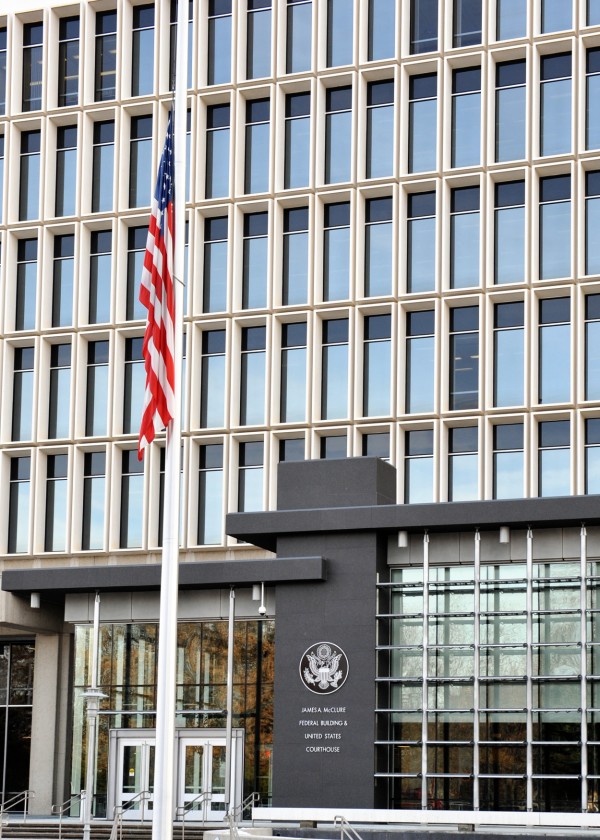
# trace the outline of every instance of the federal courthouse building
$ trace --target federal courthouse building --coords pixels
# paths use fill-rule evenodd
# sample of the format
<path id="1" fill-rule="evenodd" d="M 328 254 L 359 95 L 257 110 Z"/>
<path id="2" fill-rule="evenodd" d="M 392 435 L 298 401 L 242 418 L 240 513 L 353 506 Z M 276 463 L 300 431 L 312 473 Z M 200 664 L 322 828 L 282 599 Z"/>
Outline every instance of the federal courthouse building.
<path id="1" fill-rule="evenodd" d="M 225 810 L 225 720 L 232 713 L 232 804 L 259 792 L 262 814 L 353 809 L 373 815 L 493 812 L 489 819 L 600 821 L 600 222 L 600 0 L 189 0 L 186 242 L 176 742 L 176 803 L 183 807 L 205 790 L 204 818 L 220 821 Z M 0 0 L 0 791 L 4 801 L 26 789 L 36 792 L 30 809 L 40 814 L 86 788 L 94 651 L 101 701 L 92 758 L 94 814 L 100 819 L 145 790 L 152 810 L 165 436 L 138 462 L 137 441 L 143 386 L 144 314 L 137 299 L 152 194 L 171 101 L 177 3 L 166 0 Z M 228 615 L 235 600 L 233 707 L 226 709 Z M 92 628 L 99 597 L 98 644 Z"/>

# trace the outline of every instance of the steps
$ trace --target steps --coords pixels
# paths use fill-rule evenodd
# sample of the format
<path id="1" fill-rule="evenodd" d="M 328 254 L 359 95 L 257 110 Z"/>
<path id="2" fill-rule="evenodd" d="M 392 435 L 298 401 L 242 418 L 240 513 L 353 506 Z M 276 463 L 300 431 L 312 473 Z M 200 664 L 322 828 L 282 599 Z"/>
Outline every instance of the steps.
<path id="1" fill-rule="evenodd" d="M 4 825 L 2 831 L 2 840 L 59 840 L 59 834 L 62 840 L 83 840 L 83 826 L 80 822 L 63 821 L 61 829 L 57 820 L 47 822 L 35 820 L 24 823 L 15 821 Z M 122 835 L 122 840 L 151 840 L 152 826 L 150 822 L 141 823 L 123 822 Z M 183 835 L 181 823 L 173 826 L 173 840 L 202 840 L 204 833 L 205 827 L 186 822 Z M 96 821 L 91 824 L 90 840 L 109 840 L 112 827 L 112 823 L 107 821 Z"/>

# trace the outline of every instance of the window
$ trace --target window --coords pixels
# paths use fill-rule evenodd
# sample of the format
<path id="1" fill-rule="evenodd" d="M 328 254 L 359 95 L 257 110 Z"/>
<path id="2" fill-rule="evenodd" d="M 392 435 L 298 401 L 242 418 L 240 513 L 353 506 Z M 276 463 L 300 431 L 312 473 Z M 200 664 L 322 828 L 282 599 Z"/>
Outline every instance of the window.
<path id="1" fill-rule="evenodd" d="M 246 75 L 248 79 L 260 78 L 271 75 L 271 22 L 272 18 L 271 7 L 271 0 L 247 0 L 247 58 Z"/>
<path id="2" fill-rule="evenodd" d="M 571 188 L 570 175 L 549 177 L 540 179 L 539 193 L 540 201 L 540 232 L 539 275 L 541 280 L 571 276 Z"/>
<path id="3" fill-rule="evenodd" d="M 407 207 L 407 291 L 417 293 L 434 290 L 436 283 L 436 207 L 436 196 L 435 192 L 413 194 L 408 196 Z"/>
<path id="4" fill-rule="evenodd" d="M 55 235 L 54 241 L 53 282 L 52 307 L 52 327 L 73 325 L 74 275 L 74 235 Z"/>
<path id="5" fill-rule="evenodd" d="M 270 116 L 270 103 L 268 99 L 246 101 L 246 135 L 245 158 L 245 184 L 244 189 L 246 193 L 267 192 L 269 187 L 269 146 Z"/>
<path id="6" fill-rule="evenodd" d="M 222 543 L 223 515 L 223 444 L 208 444 L 200 446 L 199 463 L 199 490 L 198 533 L 197 540 L 200 545 L 213 545 Z"/>
<path id="7" fill-rule="evenodd" d="M 429 413 L 434 411 L 435 363 L 435 313 L 433 309 L 407 313 L 406 328 L 406 413 Z"/>
<path id="8" fill-rule="evenodd" d="M 585 419 L 585 494 L 596 494 L 600 493 L 600 419 L 596 418 Z"/>
<path id="9" fill-rule="evenodd" d="M 245 214 L 244 219 L 243 262 L 242 309 L 266 307 L 267 297 L 268 265 L 268 213 L 261 213 Z"/>
<path id="10" fill-rule="evenodd" d="M 126 307 L 126 317 L 127 321 L 136 320 L 144 320 L 146 316 L 146 311 L 139 299 L 140 280 L 142 272 L 148 233 L 148 227 L 134 227 L 128 229 L 127 274 Z"/>
<path id="11" fill-rule="evenodd" d="M 4 115 L 6 112 L 6 99 L 7 77 L 7 28 L 0 28 L 0 115 Z"/>
<path id="12" fill-rule="evenodd" d="M 106 484 L 105 469 L 106 456 L 104 451 L 84 453 L 84 482 L 82 532 L 82 550 L 103 550 L 104 544 L 105 482 Z"/>
<path id="13" fill-rule="evenodd" d="M 92 187 L 92 212 L 103 212 L 113 210 L 114 137 L 115 126 L 113 121 L 94 122 L 93 136 Z"/>
<path id="14" fill-rule="evenodd" d="M 394 81 L 387 81 L 369 82 L 367 88 L 367 145 L 366 178 L 374 178 L 388 176 L 393 174 L 394 166 Z"/>
<path id="15" fill-rule="evenodd" d="M 348 337 L 349 323 L 347 319 L 333 319 L 322 322 L 322 372 L 321 395 L 321 419 L 328 419 L 346 417 L 348 413 Z"/>
<path id="16" fill-rule="evenodd" d="M 140 420 L 144 403 L 145 381 L 145 374 L 144 359 L 142 351 L 143 341 L 142 337 L 125 338 L 124 381 L 123 424 L 123 430 L 124 434 L 137 432 L 140 424 Z"/>
<path id="17" fill-rule="evenodd" d="M 111 287 L 112 231 L 92 231 L 90 243 L 90 277 L 89 300 L 89 324 L 110 322 Z"/>
<path id="18" fill-rule="evenodd" d="M 326 122 L 325 129 L 326 133 L 325 164 L 325 183 L 336 183 L 350 180 L 351 174 L 352 120 L 352 87 L 331 88 L 326 91 Z"/>
<path id="19" fill-rule="evenodd" d="M 282 304 L 291 305 L 306 303 L 308 299 L 309 247 L 309 213 L 307 207 L 284 209 L 283 228 L 283 273 Z"/>
<path id="20" fill-rule="evenodd" d="M 202 428 L 224 426 L 226 382 L 226 330 L 206 330 L 202 334 L 201 389 L 200 424 Z"/>
<path id="21" fill-rule="evenodd" d="M 30 485 L 31 457 L 13 457 L 10 461 L 10 477 L 8 523 L 8 553 L 22 553 L 27 552 L 29 543 L 29 519 L 31 490 Z"/>
<path id="22" fill-rule="evenodd" d="M 524 489 L 523 423 L 496 425 L 493 430 L 493 499 L 522 498 Z"/>
<path id="23" fill-rule="evenodd" d="M 353 0 L 327 0 L 327 66 L 330 67 L 351 64 L 353 53 Z"/>
<path id="24" fill-rule="evenodd" d="M 312 2 L 308 0 L 287 0 L 287 27 L 286 50 L 286 73 L 302 72 L 310 69 L 312 62 Z"/>
<path id="25" fill-rule="evenodd" d="M 90 436 L 98 436 L 107 434 L 108 411 L 109 341 L 88 341 L 87 362 L 87 383 L 85 435 Z"/>
<path id="26" fill-rule="evenodd" d="M 305 458 L 305 442 L 303 437 L 299 438 L 287 438 L 279 440 L 279 462 L 290 461 L 303 461 Z"/>
<path id="27" fill-rule="evenodd" d="M 324 255 L 323 278 L 323 300 L 333 300 L 346 299 L 349 295 L 350 269 L 350 203 L 327 204 L 324 209 Z"/>
<path id="28" fill-rule="evenodd" d="M 320 437 L 320 459 L 341 459 L 347 457 L 347 435 L 331 435 Z"/>
<path id="29" fill-rule="evenodd" d="M 3 215 L 3 206 L 4 184 L 4 146 L 5 142 L 4 135 L 0 135 L 0 223 L 2 223 Z"/>
<path id="30" fill-rule="evenodd" d="M 585 297 L 585 400 L 600 400 L 600 294 L 590 294 Z"/>
<path id="31" fill-rule="evenodd" d="M 433 502 L 434 496 L 433 429 L 428 429 L 407 431 L 405 435 L 405 479 L 404 500 L 405 504 L 414 503 L 424 503 Z"/>
<path id="32" fill-rule="evenodd" d="M 27 23 L 23 25 L 23 75 L 22 98 L 22 111 L 27 112 L 40 110 L 42 106 L 43 54 L 43 23 Z"/>
<path id="33" fill-rule="evenodd" d="M 482 0 L 454 0 L 453 27 L 453 47 L 462 47 L 480 44 L 482 40 Z"/>
<path id="34" fill-rule="evenodd" d="M 285 105 L 286 109 L 285 120 L 285 150 L 284 173 L 284 189 L 290 189 L 308 186 L 310 177 L 310 93 L 287 94 Z"/>
<path id="35" fill-rule="evenodd" d="M 134 207 L 150 205 L 150 201 L 152 157 L 152 116 L 131 117 L 131 136 L 129 186 L 129 206 Z"/>
<path id="36" fill-rule="evenodd" d="M 70 434 L 70 405 L 71 375 L 71 343 L 52 345 L 50 349 L 49 413 L 48 420 L 48 438 L 52 439 L 61 438 L 68 438 Z"/>
<path id="37" fill-rule="evenodd" d="M 264 446 L 261 441 L 239 443 L 238 507 L 239 512 L 261 510 L 263 506 L 263 452 Z"/>
<path id="38" fill-rule="evenodd" d="M 133 6 L 131 92 L 132 96 L 146 95 L 152 93 L 154 86 L 154 5 Z"/>
<path id="39" fill-rule="evenodd" d="M 227 304 L 227 259 L 228 225 L 227 217 L 205 218 L 204 231 L 204 269 L 203 292 L 203 312 L 209 312 L 225 311 Z"/>
<path id="40" fill-rule="evenodd" d="M 41 135 L 40 131 L 21 132 L 20 179 L 19 220 L 30 220 L 39 218 L 40 168 L 40 145 Z"/>
<path id="41" fill-rule="evenodd" d="M 384 314 L 365 317 L 364 322 L 363 400 L 363 416 L 389 415 L 391 399 L 390 389 L 391 381 L 391 315 Z"/>
<path id="42" fill-rule="evenodd" d="M 121 454 L 121 506 L 119 547 L 124 548 L 141 547 L 143 538 L 143 507 L 144 485 L 143 462 L 138 460 L 137 450 L 123 450 Z"/>
<path id="43" fill-rule="evenodd" d="M 585 145 L 586 149 L 596 149 L 600 148 L 600 109 L 597 104 L 600 96 L 600 49 L 588 49 L 586 56 L 586 136 Z"/>
<path id="44" fill-rule="evenodd" d="M 526 102 L 526 61 L 513 61 L 496 64 L 496 84 L 495 161 L 519 160 L 525 157 L 525 141 L 526 137 L 525 126 Z"/>
<path id="45" fill-rule="evenodd" d="M 370 199 L 366 200 L 365 225 L 365 296 L 372 296 L 391 295 L 393 278 L 393 198 L 386 198 Z"/>
<path id="46" fill-rule="evenodd" d="M 177 46 L 177 30 L 178 4 L 177 0 L 171 0 L 170 7 L 170 44 L 169 67 L 169 81 L 175 78 Z M 188 62 L 187 87 L 192 88 L 193 56 L 193 10 L 194 0 L 188 0 Z M 174 87 L 172 81 L 170 81 L 170 90 Z"/>
<path id="47" fill-rule="evenodd" d="M 412 76 L 409 81 L 409 128 L 408 151 L 408 169 L 410 173 L 429 171 L 436 169 L 437 150 L 437 74 L 428 74 L 420 76 Z"/>
<path id="48" fill-rule="evenodd" d="M 494 389 L 493 402 L 494 406 L 503 406 L 522 405 L 524 401 L 524 304 L 520 302 L 497 303 L 494 308 Z"/>
<path id="49" fill-rule="evenodd" d="M 481 101 L 481 69 L 478 67 L 453 70 L 452 125 L 452 167 L 460 167 L 474 165 L 480 162 Z"/>
<path id="50" fill-rule="evenodd" d="M 600 23 L 600 0 L 587 0 L 587 25 L 589 26 L 594 25 Z"/>
<path id="51" fill-rule="evenodd" d="M 16 305 L 15 316 L 15 330 L 30 330 L 35 327 L 36 319 L 37 256 L 38 252 L 38 244 L 37 239 L 18 240 L 17 249 Z"/>
<path id="52" fill-rule="evenodd" d="M 390 456 L 390 434 L 387 432 L 374 432 L 372 433 L 363 433 L 361 440 L 362 446 L 361 448 L 363 457 L 376 457 L 388 460 Z"/>
<path id="53" fill-rule="evenodd" d="M 480 285 L 480 194 L 479 187 L 465 187 L 451 190 L 450 246 L 450 288 L 461 288 Z"/>
<path id="54" fill-rule="evenodd" d="M 572 7 L 571 0 L 541 0 L 541 33 L 547 33 L 572 28 Z"/>
<path id="55" fill-rule="evenodd" d="M 538 464 L 538 495 L 542 497 L 555 496 L 565 496 L 570 494 L 570 422 L 566 420 L 540 422 L 538 426 L 539 459 Z"/>
<path id="56" fill-rule="evenodd" d="M 540 154 L 545 156 L 571 152 L 571 53 L 542 56 L 540 60 L 541 64 L 540 73 L 541 85 L 540 98 Z"/>
<path id="57" fill-rule="evenodd" d="M 416 54 L 428 52 L 437 50 L 438 40 L 438 0 L 411 0 L 410 7 L 410 54 Z"/>
<path id="58" fill-rule="evenodd" d="M 95 101 L 108 101 L 116 98 L 117 35 L 117 15 L 116 11 L 96 12 L 95 66 Z"/>
<path id="59" fill-rule="evenodd" d="M 59 22 L 59 61 L 58 84 L 58 106 L 74 106 L 78 104 L 79 58 L 79 44 L 80 22 L 78 17 L 62 18 Z"/>
<path id="60" fill-rule="evenodd" d="M 478 408 L 479 400 L 478 391 L 479 363 L 478 306 L 458 307 L 451 310 L 450 315 L 450 383 L 449 406 L 451 410 L 472 409 Z"/>
<path id="61" fill-rule="evenodd" d="M 57 128 L 56 192 L 55 211 L 55 216 L 74 216 L 76 211 L 77 157 L 77 126 L 72 126 Z"/>
<path id="62" fill-rule="evenodd" d="M 586 259 L 585 274 L 600 274 L 600 241 L 596 235 L 600 221 L 600 172 L 586 172 L 586 185 L 585 249 Z"/>
<path id="63" fill-rule="evenodd" d="M 369 0 L 368 23 L 368 61 L 395 57 L 395 0 Z"/>
<path id="64" fill-rule="evenodd" d="M 230 145 L 230 105 L 223 105 L 207 106 L 206 167 L 206 198 L 224 197 L 229 195 L 229 167 Z"/>
<path id="65" fill-rule="evenodd" d="M 13 395 L 11 441 L 29 440 L 33 439 L 33 407 L 34 385 L 34 371 L 35 351 L 33 347 L 14 347 Z"/>
<path id="66" fill-rule="evenodd" d="M 566 402 L 570 400 L 570 383 L 571 379 L 570 362 L 570 341 L 571 337 L 570 318 L 570 297 L 543 299 L 539 301 L 539 386 L 538 397 L 540 403 Z"/>
<path id="67" fill-rule="evenodd" d="M 498 41 L 523 37 L 527 34 L 527 4 L 526 0 L 497 0 L 496 36 Z"/>
<path id="68" fill-rule="evenodd" d="M 229 82 L 231 78 L 231 50 L 232 28 L 232 5 L 231 0 L 209 0 L 208 9 L 208 85 L 215 85 Z"/>
<path id="69" fill-rule="evenodd" d="M 242 329 L 242 340 L 240 410 L 240 425 L 258 425 L 264 423 L 265 417 L 265 402 L 266 346 L 266 327 L 248 327 Z"/>
<path id="70" fill-rule="evenodd" d="M 495 219 L 494 282 L 498 284 L 519 283 L 524 281 L 525 277 L 525 181 L 515 181 L 495 184 Z"/>
<path id="71" fill-rule="evenodd" d="M 281 381 L 280 404 L 280 422 L 300 422 L 306 419 L 306 385 L 307 363 L 307 323 L 283 323 L 281 330 Z"/>
<path id="72" fill-rule="evenodd" d="M 478 430 L 476 426 L 449 428 L 448 438 L 449 450 L 448 479 L 448 501 L 469 501 L 478 499 Z"/>
<path id="73" fill-rule="evenodd" d="M 46 483 L 46 505 L 44 551 L 66 551 L 67 535 L 68 497 L 67 493 L 68 487 L 68 457 L 65 453 L 55 455 L 48 455 L 47 460 Z"/>

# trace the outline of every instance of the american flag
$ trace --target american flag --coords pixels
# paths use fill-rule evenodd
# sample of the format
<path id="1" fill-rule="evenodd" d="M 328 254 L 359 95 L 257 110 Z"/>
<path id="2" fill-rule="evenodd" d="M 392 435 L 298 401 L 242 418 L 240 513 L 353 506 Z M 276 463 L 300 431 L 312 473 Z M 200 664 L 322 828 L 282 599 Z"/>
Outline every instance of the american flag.
<path id="1" fill-rule="evenodd" d="M 174 237 L 174 175 L 172 114 L 170 114 L 164 148 L 162 153 L 152 207 L 139 296 L 141 302 L 148 310 L 148 315 L 143 347 L 146 376 L 146 385 L 138 448 L 138 458 L 142 460 L 144 447 L 154 439 L 156 431 L 167 426 L 174 415 L 174 391 L 175 375 L 174 346 L 175 291 L 173 281 Z"/>

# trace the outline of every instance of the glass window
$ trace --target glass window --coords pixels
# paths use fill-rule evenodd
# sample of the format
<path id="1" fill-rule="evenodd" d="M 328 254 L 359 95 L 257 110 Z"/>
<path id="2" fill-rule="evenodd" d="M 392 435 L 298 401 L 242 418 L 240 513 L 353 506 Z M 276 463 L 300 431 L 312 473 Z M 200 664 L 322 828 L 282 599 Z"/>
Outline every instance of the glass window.
<path id="1" fill-rule="evenodd" d="M 366 203 L 365 222 L 365 296 L 371 296 L 389 295 L 392 291 L 393 273 L 393 198 L 386 198 L 368 199 Z"/>
<path id="2" fill-rule="evenodd" d="M 600 274 L 600 240 L 596 234 L 600 224 L 600 172 L 586 172 L 586 215 L 585 222 L 586 274 Z"/>
<path id="3" fill-rule="evenodd" d="M 310 93 L 286 94 L 284 182 L 284 189 L 308 186 L 310 177 Z"/>
<path id="4" fill-rule="evenodd" d="M 413 173 L 435 170 L 437 155 L 437 74 L 428 74 L 420 76 L 412 76 L 409 81 L 409 131 L 408 154 L 408 172 Z"/>
<path id="5" fill-rule="evenodd" d="M 27 112 L 42 109 L 43 55 L 43 22 L 34 23 L 24 23 L 23 28 L 23 72 L 22 95 L 22 111 Z"/>
<path id="6" fill-rule="evenodd" d="M 347 319 L 333 319 L 322 322 L 322 371 L 321 394 L 321 419 L 328 419 L 346 417 L 348 413 L 348 339 L 349 323 Z"/>
<path id="7" fill-rule="evenodd" d="M 570 494 L 570 422 L 566 420 L 540 422 L 538 426 L 539 459 L 538 474 L 538 495 L 543 497 L 552 496 L 565 496 Z"/>
<path id="8" fill-rule="evenodd" d="M 259 510 L 263 509 L 263 452 L 264 446 L 262 441 L 253 441 L 239 443 L 238 508 L 240 512 Z"/>
<path id="9" fill-rule="evenodd" d="M 494 426 L 493 435 L 493 499 L 519 498 L 523 497 L 524 485 L 523 423 Z"/>
<path id="10" fill-rule="evenodd" d="M 67 326 L 73 324 L 74 276 L 74 235 L 56 235 L 54 239 L 52 312 L 52 327 Z"/>
<path id="11" fill-rule="evenodd" d="M 231 80 L 232 24 L 232 5 L 231 0 L 209 0 L 208 9 L 208 85 L 227 83 Z"/>
<path id="12" fill-rule="evenodd" d="M 309 215 L 308 206 L 295 208 L 284 209 L 283 230 L 283 273 L 282 304 L 289 305 L 306 303 L 308 299 L 309 243 Z"/>
<path id="13" fill-rule="evenodd" d="M 347 435 L 331 435 L 320 437 L 320 459 L 341 459 L 347 457 Z"/>
<path id="14" fill-rule="evenodd" d="M 82 534 L 82 550 L 101 550 L 104 546 L 105 489 L 105 466 L 106 456 L 104 451 L 85 453 L 84 458 L 84 482 L 83 505 Z"/>
<path id="15" fill-rule="evenodd" d="M 452 121 L 452 167 L 460 167 L 474 165 L 480 163 L 481 101 L 481 69 L 478 67 L 457 69 L 453 71 Z"/>
<path id="16" fill-rule="evenodd" d="M 112 252 L 112 231 L 92 231 L 90 242 L 90 270 L 89 311 L 88 316 L 89 323 L 105 323 L 111 321 L 110 314 L 111 292 L 112 285 L 111 276 Z"/>
<path id="17" fill-rule="evenodd" d="M 435 313 L 433 309 L 406 313 L 406 413 L 429 413 L 434 411 L 435 363 Z"/>
<path id="18" fill-rule="evenodd" d="M 121 454 L 122 459 L 121 470 L 121 504 L 120 527 L 120 539 L 119 544 L 120 548 L 141 547 L 143 537 L 143 509 L 144 483 L 143 462 L 138 460 L 137 450 L 123 450 Z"/>
<path id="19" fill-rule="evenodd" d="M 149 205 L 151 196 L 152 142 L 152 116 L 131 117 L 131 134 L 129 188 L 129 207 L 136 207 Z"/>
<path id="20" fill-rule="evenodd" d="M 585 400 L 600 400 L 600 294 L 590 294 L 585 297 Z"/>
<path id="21" fill-rule="evenodd" d="M 286 73 L 302 72 L 310 69 L 312 61 L 312 2 L 308 0 L 287 0 L 287 27 L 286 50 Z"/>
<path id="22" fill-rule="evenodd" d="M 330 67 L 351 64 L 353 53 L 353 0 L 327 0 L 327 66 Z"/>
<path id="23" fill-rule="evenodd" d="M 540 95 L 540 155 L 553 155 L 571 152 L 571 53 L 560 54 L 541 56 L 540 79 L 541 88 Z"/>
<path id="24" fill-rule="evenodd" d="M 86 421 L 85 435 L 90 436 L 98 436 L 107 434 L 108 412 L 109 341 L 89 341 L 88 345 L 87 360 L 87 368 Z"/>
<path id="25" fill-rule="evenodd" d="M 586 149 L 596 149 L 600 148 L 600 109 L 598 102 L 600 95 L 600 49 L 588 49 L 586 55 L 586 136 L 585 145 Z"/>
<path id="26" fill-rule="evenodd" d="M 246 74 L 248 79 L 258 78 L 271 75 L 271 0 L 247 0 L 247 59 Z"/>
<path id="27" fill-rule="evenodd" d="M 391 316 L 383 314 L 364 317 L 364 356 L 363 379 L 363 416 L 386 415 L 390 414 L 391 356 Z"/>
<path id="28" fill-rule="evenodd" d="M 266 327 L 248 327 L 242 329 L 241 364 L 240 419 L 240 425 L 258 425 L 264 423 L 265 417 L 265 402 L 266 346 Z"/>
<path id="29" fill-rule="evenodd" d="M 208 444 L 200 446 L 199 461 L 199 484 L 198 533 L 197 540 L 200 545 L 213 545 L 222 543 L 223 519 L 223 444 Z"/>
<path id="30" fill-rule="evenodd" d="M 570 297 L 544 299 L 539 301 L 539 403 L 567 402 L 570 398 L 571 371 L 570 366 L 570 340 L 571 336 L 570 317 Z"/>
<path id="31" fill-rule="evenodd" d="M 146 95 L 152 93 L 154 85 L 154 5 L 133 6 L 131 92 L 132 96 Z"/>
<path id="32" fill-rule="evenodd" d="M 177 29 L 178 7 L 177 0 L 171 0 L 170 7 L 170 44 L 169 67 L 169 79 L 173 80 L 175 77 L 177 44 Z M 189 0 L 188 5 L 188 62 L 187 87 L 192 88 L 193 56 L 193 12 L 194 0 Z M 169 88 L 173 90 L 174 86 L 171 81 Z"/>
<path id="33" fill-rule="evenodd" d="M 3 134 L 0 134 L 0 223 L 2 223 L 3 215 L 3 206 L 4 184 L 4 163 L 5 151 L 4 147 L 5 143 L 5 139 Z"/>
<path id="34" fill-rule="evenodd" d="M 417 54 L 437 50 L 438 40 L 438 0 L 411 0 L 410 7 L 410 54 Z"/>
<path id="35" fill-rule="evenodd" d="M 325 129 L 326 133 L 325 144 L 325 183 L 336 183 L 350 180 L 351 174 L 352 124 L 352 86 L 339 87 L 326 90 L 326 122 Z"/>
<path id="36" fill-rule="evenodd" d="M 49 413 L 48 420 L 48 437 L 52 439 L 61 438 L 68 438 L 70 434 L 70 418 L 71 362 L 71 343 L 52 345 L 50 349 Z"/>
<path id="37" fill-rule="evenodd" d="M 395 53 L 395 0 L 369 0 L 368 21 L 368 61 L 394 57 Z"/>
<path id="38" fill-rule="evenodd" d="M 38 244 L 37 239 L 18 240 L 17 249 L 16 307 L 15 316 L 15 330 L 29 330 L 35 328 L 36 318 L 37 259 L 38 251 Z"/>
<path id="39" fill-rule="evenodd" d="M 246 193 L 267 192 L 269 187 L 269 144 L 270 122 L 270 103 L 269 99 L 246 101 L 246 135 L 245 158 L 245 184 L 244 189 Z"/>
<path id="40" fill-rule="evenodd" d="M 450 248 L 450 288 L 461 288 L 480 285 L 480 194 L 479 187 L 464 187 L 451 190 Z"/>
<path id="41" fill-rule="evenodd" d="M 0 115 L 4 115 L 6 112 L 6 99 L 7 77 L 7 28 L 0 28 Z"/>
<path id="42" fill-rule="evenodd" d="M 596 494 L 600 493 L 600 418 L 590 418 L 585 420 L 585 494 Z"/>
<path id="43" fill-rule="evenodd" d="M 110 211 L 113 207 L 114 148 L 114 132 L 115 128 L 114 121 L 94 122 L 93 138 L 92 185 L 92 212 L 99 212 Z"/>
<path id="44" fill-rule="evenodd" d="M 58 106 L 73 106 L 78 104 L 79 58 L 80 49 L 79 45 L 80 25 L 79 17 L 62 18 L 59 22 L 59 60 L 58 83 Z"/>
<path id="45" fill-rule="evenodd" d="M 425 193 L 417 193 L 408 196 L 407 209 L 407 291 L 417 293 L 434 290 L 436 283 L 436 195 L 434 191 Z"/>
<path id="46" fill-rule="evenodd" d="M 30 220 L 39 218 L 40 186 L 40 145 L 41 135 L 40 131 L 21 132 L 20 179 L 19 220 Z"/>
<path id="47" fill-rule="evenodd" d="M 33 347 L 16 347 L 14 351 L 13 394 L 11 440 L 16 441 L 33 439 L 33 406 L 34 384 L 34 371 L 35 351 Z"/>
<path id="48" fill-rule="evenodd" d="M 224 197 L 229 195 L 229 167 L 230 145 L 230 108 L 228 104 L 207 106 L 206 167 L 206 198 Z"/>
<path id="49" fill-rule="evenodd" d="M 244 217 L 242 307 L 243 309 L 266 307 L 267 297 L 268 267 L 268 212 L 247 214 Z"/>
<path id="50" fill-rule="evenodd" d="M 482 0 L 454 0 L 453 29 L 453 47 L 462 47 L 480 44 L 482 40 Z"/>
<path id="51" fill-rule="evenodd" d="M 500 161 L 517 160 L 525 157 L 526 124 L 525 120 L 526 110 L 526 62 L 521 60 L 496 64 L 496 73 L 495 160 Z"/>
<path id="52" fill-rule="evenodd" d="M 280 404 L 280 422 L 300 422 L 306 419 L 306 384 L 307 362 L 307 323 L 288 323 L 282 325 L 281 342 L 281 381 Z"/>
<path id="53" fill-rule="evenodd" d="M 287 438 L 279 440 L 279 461 L 301 461 L 305 459 L 305 444 L 304 437 L 299 438 Z"/>
<path id="54" fill-rule="evenodd" d="M 405 435 L 405 479 L 404 502 L 408 504 L 433 502 L 434 496 L 433 430 L 429 429 L 407 431 Z"/>
<path id="55" fill-rule="evenodd" d="M 27 552 L 29 543 L 29 520 L 31 491 L 30 484 L 31 461 L 30 457 L 13 457 L 10 461 L 10 478 L 8 524 L 8 553 L 22 553 Z"/>
<path id="56" fill-rule="evenodd" d="M 138 432 L 142 410 L 144 403 L 145 381 L 145 372 L 143 352 L 143 337 L 125 338 L 124 385 L 123 420 L 123 433 Z"/>
<path id="57" fill-rule="evenodd" d="M 324 209 L 324 255 L 323 278 L 323 300 L 332 300 L 347 299 L 349 295 L 350 267 L 350 203 L 327 204 Z"/>
<path id="58" fill-rule="evenodd" d="M 394 84 L 393 80 L 367 83 L 367 145 L 366 178 L 374 178 L 389 176 L 393 174 L 394 166 Z"/>
<path id="59" fill-rule="evenodd" d="M 74 216 L 76 211 L 77 157 L 77 126 L 72 126 L 57 128 L 56 192 L 55 211 L 55 216 Z"/>
<path id="60" fill-rule="evenodd" d="M 228 233 L 228 217 L 205 218 L 204 231 L 204 268 L 203 291 L 203 312 L 209 312 L 225 311 L 227 304 L 227 255 Z"/>
<path id="61" fill-rule="evenodd" d="M 390 434 L 387 432 L 375 432 L 371 433 L 364 433 L 361 438 L 361 451 L 363 457 L 376 457 L 389 460 L 390 454 Z"/>
<path id="62" fill-rule="evenodd" d="M 450 313 L 450 383 L 449 404 L 450 410 L 471 409 L 478 409 L 479 402 L 478 389 L 479 367 L 479 342 L 478 325 L 479 311 L 477 306 L 453 308 Z"/>
<path id="63" fill-rule="evenodd" d="M 600 23 L 600 0 L 587 0 L 587 25 L 589 26 L 594 25 Z"/>
<path id="64" fill-rule="evenodd" d="M 572 28 L 572 5 L 571 0 L 541 0 L 541 33 L 547 33 Z"/>
<path id="65" fill-rule="evenodd" d="M 201 391 L 200 424 L 202 428 L 224 426 L 226 375 L 226 330 L 207 330 L 202 333 Z"/>
<path id="66" fill-rule="evenodd" d="M 107 101 L 116 99 L 117 36 L 117 11 L 107 11 L 103 12 L 97 11 L 96 16 L 95 62 L 95 101 Z"/>
<path id="67" fill-rule="evenodd" d="M 496 303 L 494 310 L 494 406 L 502 406 L 523 405 L 524 399 L 524 302 Z"/>
<path id="68" fill-rule="evenodd" d="M 144 320 L 146 316 L 146 311 L 139 299 L 140 280 L 142 275 L 143 264 L 148 235 L 148 227 L 136 227 L 128 229 L 127 274 L 126 307 L 126 320 Z"/>
<path id="69" fill-rule="evenodd" d="M 495 184 L 495 207 L 494 222 L 495 238 L 494 261 L 494 282 L 498 284 L 519 283 L 524 281 L 525 277 L 525 181 L 514 181 Z"/>
<path id="70" fill-rule="evenodd" d="M 554 176 L 540 179 L 540 246 L 539 260 L 540 280 L 571 276 L 571 187 L 570 176 Z"/>
<path id="71" fill-rule="evenodd" d="M 68 512 L 67 480 L 68 476 L 68 457 L 66 454 L 48 455 L 47 460 L 46 485 L 46 501 L 44 551 L 65 551 L 67 542 L 66 537 L 66 527 Z"/>
<path id="72" fill-rule="evenodd" d="M 448 497 L 448 501 L 469 501 L 478 499 L 478 430 L 476 426 L 458 427 L 449 429 Z"/>
<path id="73" fill-rule="evenodd" d="M 496 36 L 498 41 L 523 37 L 527 34 L 527 4 L 526 0 L 497 0 L 496 13 L 497 17 L 496 22 Z"/>

